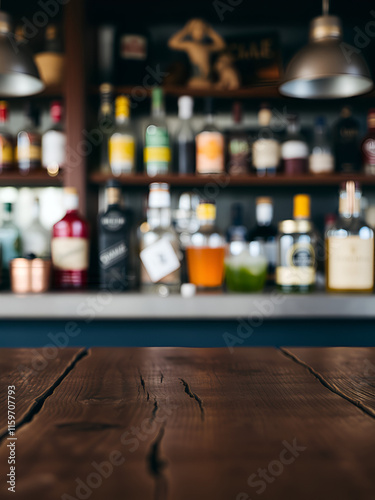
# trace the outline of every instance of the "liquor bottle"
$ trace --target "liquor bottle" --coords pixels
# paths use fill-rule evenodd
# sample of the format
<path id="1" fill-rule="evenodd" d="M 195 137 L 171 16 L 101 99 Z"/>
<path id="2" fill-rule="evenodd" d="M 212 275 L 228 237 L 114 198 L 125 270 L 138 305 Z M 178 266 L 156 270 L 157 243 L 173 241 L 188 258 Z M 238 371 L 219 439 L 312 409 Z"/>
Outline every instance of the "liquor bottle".
<path id="1" fill-rule="evenodd" d="M 41 166 L 41 135 L 38 130 L 39 126 L 39 110 L 29 103 L 28 102 L 26 109 L 26 125 L 17 135 L 16 154 L 16 158 L 19 170 L 26 175 L 31 170 L 39 169 Z"/>
<path id="2" fill-rule="evenodd" d="M 333 133 L 334 137 L 334 144 L 336 168 L 337 172 L 345 174 L 359 172 L 361 164 L 359 140 L 359 122 L 353 117 L 349 107 L 343 107 L 340 118 L 334 125 Z"/>
<path id="3" fill-rule="evenodd" d="M 179 174 L 191 174 L 195 172 L 195 138 L 191 123 L 191 119 L 193 110 L 193 99 L 189 96 L 181 96 L 178 100 L 178 116 L 181 124 L 179 130 L 176 135 L 177 170 Z"/>
<path id="4" fill-rule="evenodd" d="M 239 241 L 242 242 L 246 242 L 248 235 L 248 231 L 243 221 L 243 208 L 242 204 L 238 203 L 234 203 L 231 207 L 231 223 L 227 231 L 226 238 L 228 243 Z"/>
<path id="5" fill-rule="evenodd" d="M 6 101 L 0 101 L 0 173 L 4 171 L 10 170 L 14 168 L 13 153 L 13 137 L 8 130 L 7 124 L 8 120 L 8 106 Z"/>
<path id="6" fill-rule="evenodd" d="M 334 171 L 334 158 L 330 141 L 326 119 L 323 117 L 318 117 L 315 122 L 313 143 L 311 153 L 309 159 L 309 171 L 314 174 L 331 173 Z"/>
<path id="7" fill-rule="evenodd" d="M 109 154 L 109 162 L 113 175 L 129 174 L 134 173 L 135 169 L 136 147 L 136 142 L 135 135 L 129 121 L 130 111 L 130 102 L 128 97 L 121 95 L 116 98 L 115 103 L 115 120 L 116 124 L 114 132 L 110 137 L 108 146 Z"/>
<path id="8" fill-rule="evenodd" d="M 284 172 L 288 175 L 297 175 L 306 173 L 308 170 L 308 165 L 309 149 L 307 144 L 300 132 L 300 126 L 298 118 L 296 115 L 289 115 L 287 118 L 288 122 L 287 129 L 287 136 L 281 147 L 281 157 L 283 162 Z"/>
<path id="9" fill-rule="evenodd" d="M 120 29 L 118 39 L 118 50 L 117 73 L 117 80 L 119 84 L 144 85 L 144 79 L 147 78 L 147 73 L 146 69 L 148 57 L 148 43 L 146 31 L 138 28 L 134 30 L 133 21 L 132 22 L 132 31 L 129 31 L 129 28 Z"/>
<path id="10" fill-rule="evenodd" d="M 225 157 L 224 153 L 225 145 L 224 136 L 218 129 L 215 124 L 214 115 L 213 98 L 206 98 L 205 102 L 206 120 L 202 131 L 196 135 L 196 172 L 199 174 L 220 174 L 225 172 Z"/>
<path id="11" fill-rule="evenodd" d="M 117 181 L 111 180 L 106 185 L 106 195 L 107 207 L 104 213 L 99 214 L 99 251 L 100 287 L 113 291 L 121 291 L 129 288 L 129 282 L 128 278 L 129 272 L 130 242 L 130 213 L 121 207 L 121 186 Z"/>
<path id="12" fill-rule="evenodd" d="M 66 154 L 66 135 L 63 128 L 62 119 L 63 109 L 60 101 L 52 101 L 50 109 L 50 114 L 52 125 L 42 136 L 42 166 L 47 169 L 48 173 L 52 176 L 57 175 L 60 170 L 65 166 Z"/>
<path id="13" fill-rule="evenodd" d="M 32 221 L 22 233 L 22 240 L 23 254 L 28 256 L 33 255 L 39 258 L 49 258 L 51 251 L 51 242 L 50 231 L 43 227 L 40 221 L 40 210 L 39 199 L 35 197 L 32 209 L 33 213 L 33 217 Z"/>
<path id="14" fill-rule="evenodd" d="M 98 125 L 102 135 L 102 139 L 99 145 L 99 168 L 100 172 L 108 174 L 111 172 L 109 161 L 109 153 L 108 149 L 109 143 L 109 139 L 113 132 L 115 127 L 113 108 L 112 102 L 113 98 L 113 86 L 108 83 L 104 83 L 99 86 L 100 98 L 100 103 L 98 121 Z"/>
<path id="15" fill-rule="evenodd" d="M 224 262 L 226 246 L 225 238 L 221 234 L 215 226 L 216 216 L 216 207 L 214 203 L 202 200 L 197 208 L 197 216 L 200 226 L 196 233 L 193 234 L 186 250 L 189 281 L 200 288 L 205 288 L 209 289 L 218 288 L 222 286 L 224 275 Z"/>
<path id="16" fill-rule="evenodd" d="M 361 217 L 360 210 L 361 192 L 359 186 L 350 180 L 343 185 L 340 192 L 339 207 L 339 217 L 336 223 L 326 232 L 326 250 L 327 258 L 326 281 L 326 288 L 328 292 L 372 292 L 374 287 L 374 232 Z"/>
<path id="17" fill-rule="evenodd" d="M 164 183 L 151 183 L 148 201 L 147 218 L 147 222 L 141 224 L 139 229 L 141 272 L 141 291 L 156 293 L 162 296 L 168 296 L 169 294 L 178 292 L 181 284 L 181 259 L 178 236 L 172 225 L 171 214 L 171 202 L 169 189 L 169 185 Z"/>
<path id="18" fill-rule="evenodd" d="M 58 26 L 54 24 L 50 24 L 46 27 L 45 34 L 45 52 L 50 52 L 59 54 L 63 53 L 63 49 L 62 38 L 59 32 Z"/>
<path id="19" fill-rule="evenodd" d="M 271 197 L 258 197 L 256 200 L 256 225 L 249 234 L 249 240 L 261 242 L 263 244 L 268 263 L 267 283 L 272 283 L 275 279 L 275 272 L 277 257 L 277 228 L 272 224 L 273 216 L 273 202 Z"/>
<path id="20" fill-rule="evenodd" d="M 243 125 L 243 115 L 242 104 L 237 101 L 233 103 L 232 110 L 232 118 L 234 125 L 228 133 L 228 140 L 227 144 L 228 154 L 228 170 L 230 175 L 240 175 L 249 173 L 250 167 L 250 154 L 251 152 L 249 142 L 249 138 Z"/>
<path id="21" fill-rule="evenodd" d="M 366 174 L 375 175 L 375 109 L 370 109 L 368 113 L 367 119 L 368 131 L 361 144 L 362 160 L 364 171 Z"/>
<path id="22" fill-rule="evenodd" d="M 56 288 L 83 288 L 87 285 L 88 277 L 89 253 L 89 230 L 88 223 L 78 213 L 79 200 L 76 188 L 66 187 L 64 190 L 64 203 L 66 211 L 66 215 L 58 222 L 53 226 L 51 247 L 52 255 L 52 262 L 54 269 L 54 281 Z"/>
<path id="23" fill-rule="evenodd" d="M 13 221 L 13 203 L 4 203 L 3 206 L 2 223 L 0 227 L 0 243 L 2 258 L 2 263 L 1 267 L 2 271 L 2 280 L 5 285 L 8 285 L 9 281 L 9 264 L 11 260 L 21 256 L 21 242 L 20 233 Z"/>
<path id="24" fill-rule="evenodd" d="M 170 172 L 171 158 L 170 140 L 166 121 L 163 91 L 159 86 L 152 89 L 152 102 L 151 123 L 147 126 L 145 134 L 144 153 L 144 165 L 145 171 L 149 176 L 153 176 L 161 174 L 166 174 Z"/>
<path id="25" fill-rule="evenodd" d="M 98 27 L 97 32 L 96 46 L 97 56 L 97 71 L 95 76 L 98 84 L 105 82 L 114 83 L 115 74 L 115 47 L 116 29 L 114 25 L 109 24 L 105 24 Z"/>
<path id="26" fill-rule="evenodd" d="M 310 196 L 302 194 L 294 196 L 294 220 L 284 220 L 279 223 L 278 246 L 278 255 L 276 271 L 276 283 L 279 289 L 286 293 L 298 292 L 303 293 L 309 292 L 313 290 L 315 286 L 316 276 L 316 232 L 310 218 Z"/>
<path id="27" fill-rule="evenodd" d="M 252 149 L 252 157 L 253 167 L 255 168 L 257 175 L 262 176 L 275 174 L 279 166 L 281 154 L 280 144 L 270 125 L 271 125 L 272 112 L 268 104 L 262 104 L 258 113 L 259 135 L 257 139 L 253 142 Z"/>

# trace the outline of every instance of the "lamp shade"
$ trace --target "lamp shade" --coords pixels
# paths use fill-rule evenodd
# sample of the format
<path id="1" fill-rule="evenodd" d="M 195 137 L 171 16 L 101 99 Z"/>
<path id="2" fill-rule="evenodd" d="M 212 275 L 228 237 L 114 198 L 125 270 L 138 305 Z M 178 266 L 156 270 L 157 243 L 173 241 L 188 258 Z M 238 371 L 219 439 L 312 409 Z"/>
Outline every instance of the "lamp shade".
<path id="1" fill-rule="evenodd" d="M 310 31 L 310 43 L 299 51 L 291 60 L 286 70 L 283 82 L 279 87 L 280 93 L 292 97 L 312 99 L 344 98 L 362 94 L 370 91 L 373 87 L 373 83 L 369 69 L 364 59 L 357 50 L 342 42 L 342 30 L 340 21 L 337 17 L 325 15 L 312 20 Z"/>
<path id="2" fill-rule="evenodd" d="M 27 45 L 10 32 L 10 17 L 5 13 L 0 11 L 0 97 L 18 97 L 31 95 L 39 93 L 46 87 L 40 78 L 38 70 L 34 62 L 32 54 Z"/>

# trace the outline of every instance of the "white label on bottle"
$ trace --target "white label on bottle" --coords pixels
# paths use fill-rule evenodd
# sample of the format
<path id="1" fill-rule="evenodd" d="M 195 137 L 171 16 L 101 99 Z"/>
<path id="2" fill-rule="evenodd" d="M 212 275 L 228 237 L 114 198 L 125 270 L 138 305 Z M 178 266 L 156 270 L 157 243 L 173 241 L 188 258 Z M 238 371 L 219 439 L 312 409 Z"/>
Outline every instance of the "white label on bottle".
<path id="1" fill-rule="evenodd" d="M 141 60 L 145 60 L 147 56 L 147 39 L 140 35 L 136 35 L 128 34 L 122 36 L 120 40 L 120 57 L 124 59 Z"/>
<path id="2" fill-rule="evenodd" d="M 374 238 L 364 239 L 353 235 L 345 238 L 333 237 L 328 237 L 328 282 L 329 288 L 340 290 L 366 290 L 371 289 L 374 285 Z"/>
<path id="3" fill-rule="evenodd" d="M 52 239 L 51 247 L 52 255 L 52 260 L 54 267 L 60 270 L 66 270 L 77 271 L 86 270 L 88 267 L 89 244 L 87 239 L 83 238 L 69 237 L 57 237 Z"/>
<path id="4" fill-rule="evenodd" d="M 332 154 L 328 153 L 323 153 L 317 154 L 315 153 L 310 155 L 309 160 L 309 168 L 310 172 L 317 174 L 322 173 L 330 173 L 334 171 L 334 159 Z"/>
<path id="5" fill-rule="evenodd" d="M 256 169 L 277 168 L 280 160 L 280 156 L 281 152 L 279 143 L 273 139 L 259 139 L 253 143 L 253 164 Z"/>
<path id="6" fill-rule="evenodd" d="M 45 133 L 42 138 L 42 163 L 43 167 L 48 168 L 52 166 L 56 166 L 61 167 L 65 165 L 66 151 L 66 136 L 64 132 L 54 130 L 50 130 Z"/>
<path id="7" fill-rule="evenodd" d="M 152 282 L 156 283 L 173 272 L 180 268 L 180 262 L 171 243 L 163 238 L 143 249 L 140 253 L 140 258 Z"/>
<path id="8" fill-rule="evenodd" d="M 281 155 L 283 159 L 293 159 L 308 158 L 309 150 L 307 144 L 302 141 L 295 140 L 291 140 L 285 142 L 281 147 Z"/>

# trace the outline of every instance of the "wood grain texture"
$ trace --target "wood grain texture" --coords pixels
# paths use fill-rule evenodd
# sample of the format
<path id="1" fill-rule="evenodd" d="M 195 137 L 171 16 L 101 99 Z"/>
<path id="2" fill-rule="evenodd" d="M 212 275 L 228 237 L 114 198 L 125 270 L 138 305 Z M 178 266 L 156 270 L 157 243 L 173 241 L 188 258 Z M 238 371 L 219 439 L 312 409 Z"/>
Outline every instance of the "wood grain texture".
<path id="1" fill-rule="evenodd" d="M 375 348 L 333 347 L 335 348 L 290 348 L 283 350 L 294 357 L 296 362 L 304 363 L 316 376 L 321 378 L 332 390 L 347 398 L 370 414 L 375 417 Z"/>
<path id="2" fill-rule="evenodd" d="M 375 442 L 375 420 L 356 406 L 329 390 L 305 368 L 280 351 L 269 348 L 240 348 L 232 355 L 225 349 L 150 348 L 129 349 L 97 348 L 81 359 L 47 399 L 38 415 L 18 431 L 17 495 L 2 494 L 2 498 L 70 500 L 76 498 L 123 500 L 212 500 L 247 500 L 258 497 L 257 491 L 265 484 L 261 499 L 343 500 L 369 500 L 374 498 L 375 464 L 373 458 Z M 98 473 L 99 465 L 110 460 L 116 452 L 121 465 L 101 466 L 102 473 Z M 294 443 L 305 449 L 295 457 L 286 449 Z M 0 468 L 3 475 L 6 451 L 3 445 L 0 449 Z M 280 464 L 280 456 L 287 458 L 290 464 Z M 268 480 L 258 478 L 265 468 Z"/>
<path id="3" fill-rule="evenodd" d="M 7 420 L 6 416 L 7 404 L 7 389 L 9 385 L 16 385 L 16 425 L 22 422 L 43 397 L 44 395 L 69 368 L 82 350 L 77 348 L 56 349 L 41 349 L 0 349 L 0 406 L 1 410 L 0 419 L 0 437 L 2 437 L 7 430 Z"/>

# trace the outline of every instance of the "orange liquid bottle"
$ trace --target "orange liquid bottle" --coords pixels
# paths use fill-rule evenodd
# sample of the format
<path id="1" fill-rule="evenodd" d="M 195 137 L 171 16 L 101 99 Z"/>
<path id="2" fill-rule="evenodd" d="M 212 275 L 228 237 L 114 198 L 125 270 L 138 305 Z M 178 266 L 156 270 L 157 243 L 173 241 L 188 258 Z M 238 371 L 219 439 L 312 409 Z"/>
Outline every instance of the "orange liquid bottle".
<path id="1" fill-rule="evenodd" d="M 216 230 L 214 226 L 216 215 L 216 208 L 214 204 L 205 202 L 201 202 L 197 209 L 197 216 L 200 223 L 200 228 L 191 238 L 191 242 L 187 247 L 186 252 L 189 281 L 200 288 L 217 288 L 222 285 L 224 276 L 225 240 L 223 236 Z"/>

